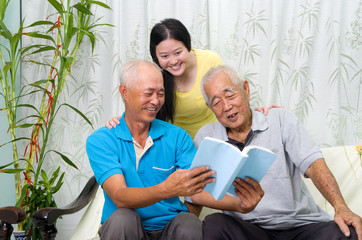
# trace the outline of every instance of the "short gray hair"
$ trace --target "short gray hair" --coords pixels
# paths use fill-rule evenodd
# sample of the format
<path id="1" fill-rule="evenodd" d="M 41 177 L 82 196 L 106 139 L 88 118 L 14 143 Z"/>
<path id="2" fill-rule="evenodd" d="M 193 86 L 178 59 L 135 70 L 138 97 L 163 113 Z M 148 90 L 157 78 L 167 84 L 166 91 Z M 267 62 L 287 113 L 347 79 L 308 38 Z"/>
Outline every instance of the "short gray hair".
<path id="1" fill-rule="evenodd" d="M 205 102 L 209 105 L 210 105 L 208 97 L 205 92 L 204 88 L 204 84 L 206 84 L 214 80 L 220 73 L 224 73 L 227 74 L 232 82 L 242 88 L 244 80 L 243 80 L 239 77 L 237 73 L 231 66 L 225 65 L 219 65 L 208 70 L 208 72 L 204 75 L 202 79 L 200 89 L 201 87 L 201 92 L 204 98 Z"/>
<path id="2" fill-rule="evenodd" d="M 134 83 L 138 76 L 138 72 L 141 65 L 144 64 L 149 64 L 160 70 L 159 66 L 153 62 L 152 62 L 148 60 L 144 60 L 136 59 L 137 60 L 132 60 L 128 62 L 123 65 L 122 66 L 119 71 L 119 78 L 120 84 L 122 84 L 129 88 Z"/>

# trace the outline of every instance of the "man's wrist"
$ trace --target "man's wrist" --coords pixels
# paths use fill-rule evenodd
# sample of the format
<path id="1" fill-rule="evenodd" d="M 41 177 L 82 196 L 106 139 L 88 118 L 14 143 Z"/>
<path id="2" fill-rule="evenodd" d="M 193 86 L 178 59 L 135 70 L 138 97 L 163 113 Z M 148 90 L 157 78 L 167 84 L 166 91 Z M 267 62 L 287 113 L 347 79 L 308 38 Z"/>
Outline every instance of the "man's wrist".
<path id="1" fill-rule="evenodd" d="M 162 198 L 163 199 L 174 197 L 172 193 L 173 192 L 169 190 L 171 189 L 168 189 L 166 181 L 162 182 L 160 184 L 156 185 L 157 189 L 156 191 L 160 193 L 160 195 Z"/>
<path id="2" fill-rule="evenodd" d="M 350 210 L 346 203 L 344 202 L 340 202 L 342 203 L 337 203 L 333 205 L 333 206 L 335 213 L 345 211 L 350 211 Z"/>

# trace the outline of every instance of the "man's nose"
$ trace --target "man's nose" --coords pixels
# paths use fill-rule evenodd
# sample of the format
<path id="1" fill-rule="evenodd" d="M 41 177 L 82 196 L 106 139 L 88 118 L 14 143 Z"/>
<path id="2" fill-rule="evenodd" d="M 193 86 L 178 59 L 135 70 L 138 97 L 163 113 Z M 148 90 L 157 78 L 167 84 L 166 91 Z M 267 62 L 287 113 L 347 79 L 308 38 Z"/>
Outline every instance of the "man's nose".
<path id="1" fill-rule="evenodd" d="M 223 100 L 222 104 L 223 102 L 223 110 L 225 111 L 229 111 L 232 107 L 232 106 L 228 100 Z"/>
<path id="2" fill-rule="evenodd" d="M 157 94 L 154 94 L 152 97 L 151 102 L 153 105 L 158 106 L 160 103 L 160 99 Z"/>

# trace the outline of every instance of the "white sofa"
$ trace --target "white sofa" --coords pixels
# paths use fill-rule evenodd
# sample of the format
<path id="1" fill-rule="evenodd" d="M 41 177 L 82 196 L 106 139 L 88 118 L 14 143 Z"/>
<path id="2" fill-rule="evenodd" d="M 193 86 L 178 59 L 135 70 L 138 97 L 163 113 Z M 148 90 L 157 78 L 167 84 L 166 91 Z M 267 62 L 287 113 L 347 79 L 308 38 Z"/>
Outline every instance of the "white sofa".
<path id="1" fill-rule="evenodd" d="M 355 148 L 355 146 L 338 146 L 336 147 L 332 147 L 322 148 L 323 154 L 329 167 L 333 173 L 341 189 L 341 191 L 350 209 L 362 217 L 362 161 Z M 88 207 L 75 230 L 71 239 L 74 240 L 84 239 L 82 240 L 98 239 L 97 232 L 100 225 L 100 221 L 102 212 L 102 208 L 104 201 L 104 195 L 100 187 L 95 197 Z M 328 203 L 314 186 L 310 179 L 304 179 L 317 204 L 327 211 L 329 214 L 334 215 L 334 211 L 330 204 Z M 199 218 L 202 219 L 207 215 L 216 211 L 208 208 L 204 208 Z"/>

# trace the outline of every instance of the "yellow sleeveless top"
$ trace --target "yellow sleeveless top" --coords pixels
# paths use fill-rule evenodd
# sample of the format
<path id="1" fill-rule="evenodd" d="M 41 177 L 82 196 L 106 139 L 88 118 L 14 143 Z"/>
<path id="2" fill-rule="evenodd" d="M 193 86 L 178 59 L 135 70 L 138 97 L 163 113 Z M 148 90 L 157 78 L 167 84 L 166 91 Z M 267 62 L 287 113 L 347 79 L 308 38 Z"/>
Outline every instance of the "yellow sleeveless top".
<path id="1" fill-rule="evenodd" d="M 200 84 L 202 78 L 210 68 L 215 66 L 222 65 L 223 63 L 219 55 L 212 51 L 207 50 L 191 49 L 195 53 L 197 64 L 197 74 L 195 83 L 193 87 L 189 92 L 185 93 L 176 92 L 174 124 L 182 128 L 187 131 L 193 139 L 199 129 L 206 124 L 218 121 L 215 116 L 211 110 L 207 107 L 205 102 L 201 93 Z"/>

